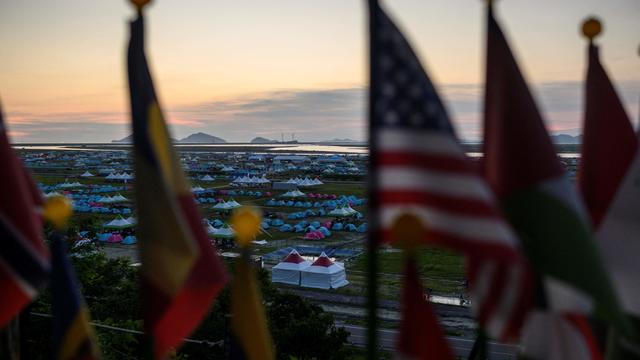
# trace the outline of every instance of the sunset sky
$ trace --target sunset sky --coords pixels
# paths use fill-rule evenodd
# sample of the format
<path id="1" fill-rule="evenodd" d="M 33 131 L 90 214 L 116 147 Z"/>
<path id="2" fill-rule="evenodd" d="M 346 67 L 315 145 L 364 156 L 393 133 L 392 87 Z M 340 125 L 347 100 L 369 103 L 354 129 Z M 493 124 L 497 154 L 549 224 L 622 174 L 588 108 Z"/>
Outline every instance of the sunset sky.
<path id="1" fill-rule="evenodd" d="M 200 130 L 230 141 L 247 141 L 256 136 L 279 138 L 281 133 L 306 141 L 339 138 L 365 139 L 366 133 L 367 36 L 365 0 L 156 0 L 147 11 L 147 50 L 159 97 L 176 139 Z M 105 142 L 129 135 L 128 95 L 125 68 L 125 50 L 128 37 L 128 22 L 135 13 L 125 0 L 1 0 L 0 5 L 0 97 L 14 142 Z M 604 33 L 599 39 L 602 58 L 633 119 L 639 118 L 640 79 L 639 34 L 640 0 L 563 0 L 498 0 L 497 14 L 553 132 L 579 133 L 586 46 L 578 28 L 587 15 L 597 15 L 604 21 Z M 477 0 L 389 0 L 382 2 L 407 35 L 443 96 L 458 130 L 464 139 L 478 139 L 482 95 L 484 27 L 483 1 Z"/>

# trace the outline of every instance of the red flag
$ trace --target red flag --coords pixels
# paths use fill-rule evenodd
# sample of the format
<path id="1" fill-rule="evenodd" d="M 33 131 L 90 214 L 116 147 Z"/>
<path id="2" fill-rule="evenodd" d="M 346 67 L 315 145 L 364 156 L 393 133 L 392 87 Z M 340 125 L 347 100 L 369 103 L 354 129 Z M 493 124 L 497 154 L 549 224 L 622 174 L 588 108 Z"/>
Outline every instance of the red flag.
<path id="1" fill-rule="evenodd" d="M 595 229 L 599 226 L 636 152 L 638 141 L 630 121 L 620 100 L 602 65 L 599 60 L 598 48 L 591 43 L 588 48 L 589 60 L 586 82 L 585 115 L 580 166 L 578 170 L 578 185 L 592 220 Z"/>
<path id="2" fill-rule="evenodd" d="M 35 209 L 41 205 L 41 198 L 30 177 L 11 147 L 0 110 L 0 168 L 4 172 L 0 179 L 0 295 L 2 302 L 0 309 L 0 328 L 4 327 L 14 316 L 36 296 L 38 290 L 46 281 L 49 275 L 50 263 L 48 250 L 43 243 L 42 236 L 41 220 Z"/>
<path id="3" fill-rule="evenodd" d="M 424 298 L 424 291 L 416 267 L 414 259 L 410 258 L 406 260 L 404 278 L 404 286 L 402 298 L 402 317 L 397 348 L 402 359 L 432 359 L 445 360 L 454 358 L 451 350 L 429 301 Z"/>

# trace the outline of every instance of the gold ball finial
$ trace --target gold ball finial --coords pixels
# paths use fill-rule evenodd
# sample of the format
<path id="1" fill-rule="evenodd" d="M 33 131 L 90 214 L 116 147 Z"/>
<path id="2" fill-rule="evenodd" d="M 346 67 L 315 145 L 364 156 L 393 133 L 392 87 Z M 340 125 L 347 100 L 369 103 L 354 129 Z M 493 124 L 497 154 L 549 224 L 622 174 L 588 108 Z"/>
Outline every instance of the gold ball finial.
<path id="1" fill-rule="evenodd" d="M 261 216 L 260 212 L 256 209 L 251 207 L 242 207 L 233 213 L 231 220 L 236 236 L 236 241 L 240 246 L 245 247 L 249 246 L 252 240 L 253 240 L 260 230 Z"/>
<path id="2" fill-rule="evenodd" d="M 131 3 L 139 10 L 140 10 L 151 2 L 151 0 L 130 0 Z"/>
<path id="3" fill-rule="evenodd" d="M 67 198 L 63 196 L 57 195 L 52 197 L 48 198 L 43 208 L 43 216 L 47 221 L 51 222 L 54 227 L 58 229 L 63 229 L 66 225 L 69 218 L 73 213 L 71 201 Z"/>
<path id="4" fill-rule="evenodd" d="M 407 250 L 413 250 L 422 242 L 426 228 L 421 220 L 414 215 L 404 213 L 397 218 L 392 225 L 391 230 L 394 242 Z"/>
<path id="5" fill-rule="evenodd" d="M 590 17 L 583 22 L 582 27 L 582 34 L 590 40 L 592 40 L 602 32 L 602 24 L 598 19 L 594 17 Z"/>

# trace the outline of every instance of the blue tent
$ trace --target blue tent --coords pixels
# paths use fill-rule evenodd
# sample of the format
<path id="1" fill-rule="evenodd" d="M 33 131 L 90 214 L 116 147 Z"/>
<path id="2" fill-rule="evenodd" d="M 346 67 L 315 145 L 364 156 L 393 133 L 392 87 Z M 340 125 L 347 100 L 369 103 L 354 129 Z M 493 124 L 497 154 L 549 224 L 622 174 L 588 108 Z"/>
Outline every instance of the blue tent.
<path id="1" fill-rule="evenodd" d="M 319 228 L 320 226 L 320 222 L 318 221 L 312 221 L 310 225 L 316 228 Z"/>
<path id="2" fill-rule="evenodd" d="M 102 234 L 97 234 L 97 239 L 98 241 L 102 241 L 106 242 L 112 235 L 112 233 L 100 233 Z"/>
<path id="3" fill-rule="evenodd" d="M 362 233 L 368 232 L 367 231 L 367 223 L 363 223 L 357 227 L 357 232 Z"/>
<path id="4" fill-rule="evenodd" d="M 326 237 L 331 236 L 331 231 L 326 228 L 326 227 L 323 226 L 318 228 L 318 230 Z"/>
<path id="5" fill-rule="evenodd" d="M 342 223 L 336 222 L 337 223 L 333 223 L 332 228 L 331 226 L 332 230 L 337 231 L 343 230 L 343 228 L 344 228 Z"/>
<path id="6" fill-rule="evenodd" d="M 281 219 L 274 219 L 273 221 L 272 219 L 271 225 L 274 226 L 280 226 L 284 224 L 284 221 Z"/>
<path id="7" fill-rule="evenodd" d="M 137 243 L 137 238 L 134 236 L 128 235 L 130 236 L 126 236 L 122 241 L 122 244 L 128 245 L 132 245 Z"/>
<path id="8" fill-rule="evenodd" d="M 288 224 L 283 224 L 279 229 L 279 231 L 284 232 L 291 232 L 292 230 L 292 226 Z"/>
<path id="9" fill-rule="evenodd" d="M 297 233 L 303 232 L 305 231 L 305 227 L 302 226 L 298 224 L 294 226 L 294 231 Z"/>
<path id="10" fill-rule="evenodd" d="M 358 230 L 357 229 L 355 225 L 350 223 L 346 225 L 344 229 L 347 231 L 353 232 Z"/>

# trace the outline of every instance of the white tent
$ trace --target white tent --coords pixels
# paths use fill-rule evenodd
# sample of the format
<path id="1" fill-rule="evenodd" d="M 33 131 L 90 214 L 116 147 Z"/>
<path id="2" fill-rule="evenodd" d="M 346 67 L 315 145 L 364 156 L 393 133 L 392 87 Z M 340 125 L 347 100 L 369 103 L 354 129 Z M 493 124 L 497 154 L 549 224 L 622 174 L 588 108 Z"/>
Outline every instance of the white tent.
<path id="1" fill-rule="evenodd" d="M 117 218 L 103 225 L 106 228 L 121 229 L 133 227 L 135 225 L 134 224 L 125 219 L 120 216 L 117 217 Z"/>
<path id="2" fill-rule="evenodd" d="M 94 177 L 94 175 L 88 171 L 85 171 L 84 173 L 79 176 L 83 177 Z"/>
<path id="3" fill-rule="evenodd" d="M 306 287 L 325 289 L 335 289 L 346 285 L 349 283 L 346 279 L 346 274 L 345 269 L 341 266 L 332 262 L 324 252 L 323 252 L 312 265 L 302 270 L 301 271 L 301 286 Z"/>
<path id="4" fill-rule="evenodd" d="M 204 181 L 208 181 L 206 182 L 214 181 L 214 178 L 207 174 L 207 175 L 204 176 L 199 180 Z"/>
<path id="5" fill-rule="evenodd" d="M 308 268 L 311 264 L 308 260 L 304 260 L 294 248 L 288 256 L 287 256 L 279 263 L 272 268 L 272 282 L 277 283 L 282 283 L 294 285 L 300 285 L 301 270 Z"/>

